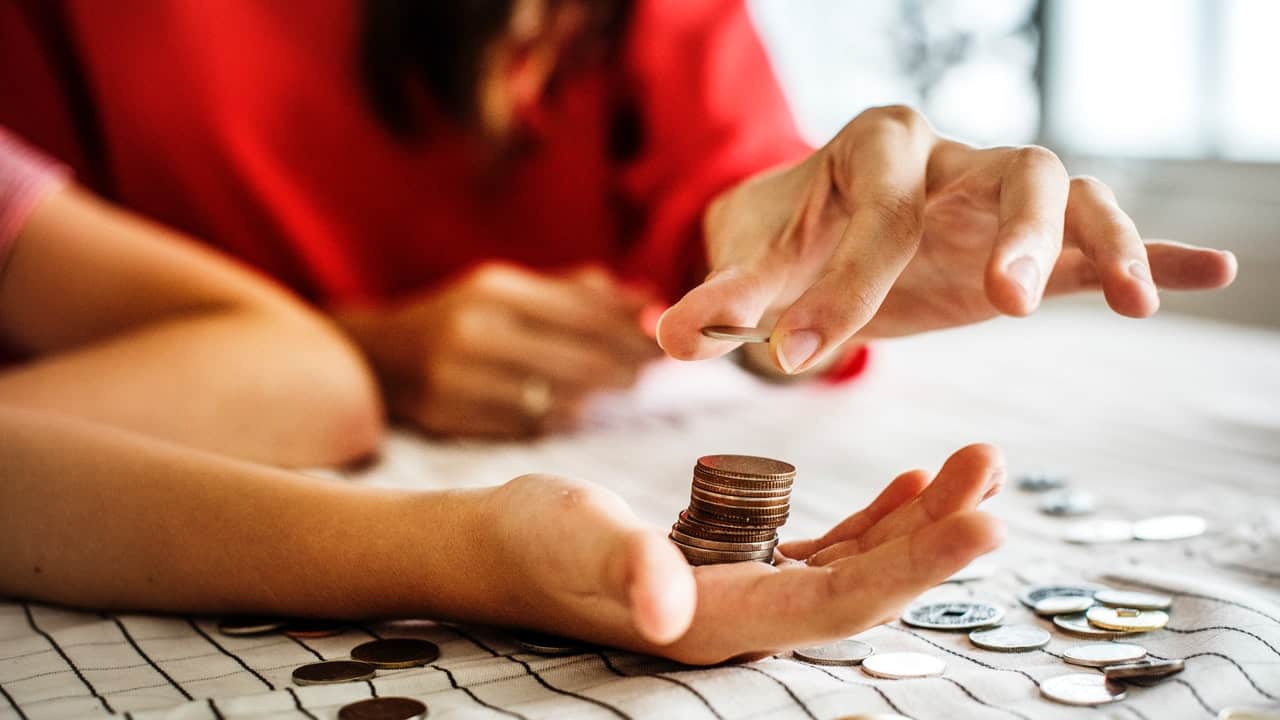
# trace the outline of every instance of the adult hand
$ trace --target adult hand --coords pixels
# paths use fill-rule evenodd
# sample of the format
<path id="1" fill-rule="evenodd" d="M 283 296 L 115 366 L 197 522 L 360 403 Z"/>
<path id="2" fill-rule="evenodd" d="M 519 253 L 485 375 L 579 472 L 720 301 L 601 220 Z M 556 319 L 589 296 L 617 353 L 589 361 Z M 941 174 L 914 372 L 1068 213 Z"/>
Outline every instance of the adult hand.
<path id="1" fill-rule="evenodd" d="M 523 476 L 497 489 L 487 517 L 498 543 L 480 566 L 499 568 L 505 582 L 491 592 L 492 610 L 481 613 L 485 621 L 527 626 L 696 664 L 710 664 L 733 658 L 768 654 L 845 637 L 893 618 L 908 602 L 1001 542 L 1003 528 L 994 518 L 974 510 L 978 503 L 998 490 L 1004 476 L 1002 456 L 991 446 L 974 445 L 954 453 L 934 479 L 921 469 L 898 476 L 871 504 L 820 538 L 781 545 L 775 566 L 754 562 L 691 567 L 663 533 L 643 525 L 618 496 L 600 487 L 550 476 Z"/>
<path id="2" fill-rule="evenodd" d="M 620 284 L 602 270 L 590 268 L 564 275 L 541 274 L 508 265 L 490 263 L 398 309 L 383 313 L 351 313 L 337 318 L 369 356 L 385 390 L 391 414 L 430 432 L 447 435 L 518 437 L 571 426 L 578 418 L 585 398 L 597 391 L 631 387 L 643 366 L 661 354 L 654 340 L 642 331 L 640 314 L 651 299 L 646 294 Z"/>
<path id="3" fill-rule="evenodd" d="M 710 275 L 663 316 L 657 338 L 672 357 L 695 360 L 725 353 L 734 345 L 700 336 L 700 328 L 710 325 L 755 325 L 764 315 L 777 313 L 770 344 L 775 363 L 789 374 L 808 369 L 847 340 L 891 337 L 981 321 L 1000 314 L 1022 316 L 1033 312 L 1043 296 L 1101 288 L 1111 308 L 1124 316 L 1147 317 L 1158 309 L 1157 289 L 1216 289 L 1233 281 L 1237 263 L 1231 253 L 1160 241 L 1144 241 L 1107 186 L 1090 177 L 1070 178 L 1055 154 L 1038 146 L 981 149 L 940 138 L 919 113 L 901 106 L 869 109 L 849 123 L 832 141 L 797 166 L 766 172 L 725 192 L 710 205 L 704 219 Z"/>

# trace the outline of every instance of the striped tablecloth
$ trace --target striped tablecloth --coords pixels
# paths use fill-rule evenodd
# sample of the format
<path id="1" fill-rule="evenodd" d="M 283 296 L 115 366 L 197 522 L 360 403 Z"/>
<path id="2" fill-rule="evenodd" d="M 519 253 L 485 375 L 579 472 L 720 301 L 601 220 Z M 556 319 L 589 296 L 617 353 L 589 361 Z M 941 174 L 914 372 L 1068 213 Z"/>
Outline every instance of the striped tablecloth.
<path id="1" fill-rule="evenodd" d="M 815 533 L 863 504 L 895 473 L 916 466 L 935 468 L 952 449 L 979 440 L 1000 444 L 1013 469 L 1059 472 L 1102 498 L 1099 516 L 1129 519 L 1182 511 L 1204 515 L 1211 523 L 1208 534 L 1189 541 L 1078 546 L 1060 540 L 1066 521 L 1038 514 L 1035 496 L 1011 487 L 988 505 L 1012 530 L 1005 547 L 985 559 L 994 571 L 984 579 L 938 586 L 926 599 L 981 598 L 1008 609 L 1007 622 L 1041 623 L 1017 603 L 1017 594 L 1031 583 L 1090 580 L 1121 588 L 1157 589 L 1174 595 L 1170 627 L 1138 639 L 1154 656 L 1186 658 L 1186 672 L 1149 687 L 1132 687 L 1122 703 L 1095 709 L 1066 707 L 1041 698 L 1037 685 L 1047 678 L 1084 669 L 1063 664 L 1058 655 L 1077 640 L 1057 632 L 1043 651 L 1008 655 L 975 649 L 964 635 L 922 631 L 893 622 L 860 635 L 880 651 L 911 650 L 935 654 L 948 662 L 942 677 L 899 681 L 869 678 L 856 668 L 812 666 L 784 656 L 743 665 L 696 669 L 611 649 L 554 659 L 521 652 L 501 631 L 411 621 L 355 627 L 337 637 L 301 641 L 282 636 L 236 638 L 219 635 L 211 619 L 86 612 L 13 600 L 0 602 L 0 718 L 74 718 L 124 714 L 140 718 L 334 717 L 342 704 L 374 695 L 408 695 L 428 703 L 431 718 L 830 718 L 860 712 L 896 712 L 913 718 L 1204 718 L 1236 704 L 1280 708 L 1280 335 L 1169 316 L 1139 323 L 1073 307 L 1051 309 L 1031 320 L 1008 320 L 883 345 L 868 376 L 850 388 L 780 388 L 759 384 L 727 363 L 658 366 L 634 394 L 604 400 L 594 409 L 591 430 L 530 445 L 444 444 L 396 433 L 376 466 L 344 476 L 351 482 L 414 487 L 491 484 L 531 470 L 587 477 L 617 489 L 655 524 L 668 525 L 686 501 L 694 458 L 710 452 L 745 452 L 787 459 L 799 467 L 787 537 Z M 356 643 L 387 634 L 421 636 L 440 644 L 441 657 L 430 667 L 383 672 L 373 681 L 334 686 L 293 687 L 292 668 L 319 658 L 343 658 Z"/>

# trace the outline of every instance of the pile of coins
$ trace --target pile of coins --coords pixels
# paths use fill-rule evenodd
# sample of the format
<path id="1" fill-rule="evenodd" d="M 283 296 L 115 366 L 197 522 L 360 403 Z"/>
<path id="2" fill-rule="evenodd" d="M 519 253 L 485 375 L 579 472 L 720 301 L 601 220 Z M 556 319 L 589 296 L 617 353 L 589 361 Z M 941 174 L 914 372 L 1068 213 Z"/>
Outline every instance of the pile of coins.
<path id="1" fill-rule="evenodd" d="M 789 514 L 790 491 L 795 477 L 795 467 L 787 463 L 766 458 L 740 455 L 712 455 L 699 458 L 693 472 L 690 505 L 681 512 L 669 536 L 693 566 L 748 561 L 772 562 L 774 549 L 778 543 L 777 529 L 784 524 Z"/>

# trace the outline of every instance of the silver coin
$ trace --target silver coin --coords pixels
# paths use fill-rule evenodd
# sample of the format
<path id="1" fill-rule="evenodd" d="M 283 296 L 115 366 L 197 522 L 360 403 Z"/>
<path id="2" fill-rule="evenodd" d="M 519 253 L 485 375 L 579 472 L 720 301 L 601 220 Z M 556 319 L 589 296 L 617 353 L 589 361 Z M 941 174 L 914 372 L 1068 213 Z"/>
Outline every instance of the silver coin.
<path id="1" fill-rule="evenodd" d="M 531 653 L 550 656 L 569 655 L 582 652 L 587 648 L 582 644 L 569 638 L 533 631 L 517 631 L 512 633 L 512 638 L 519 647 Z"/>
<path id="2" fill-rule="evenodd" d="M 773 551 L 770 547 L 762 550 L 742 551 L 733 551 L 711 550 L 696 547 L 677 542 L 675 543 L 690 564 L 716 564 L 755 561 L 768 561 L 772 559 Z"/>
<path id="3" fill-rule="evenodd" d="M 938 630 L 970 630 L 999 624 L 1006 612 L 1001 608 L 984 603 L 972 602 L 944 602 L 918 605 L 908 608 L 901 618 L 904 623 L 916 627 Z"/>
<path id="4" fill-rule="evenodd" d="M 859 664 L 875 652 L 874 647 L 867 643 L 851 639 L 844 639 L 826 645 L 804 648 L 793 651 L 793 655 L 798 659 L 812 664 L 848 666 Z"/>
<path id="5" fill-rule="evenodd" d="M 1066 662 L 1077 665 L 1092 667 L 1102 667 L 1134 662 L 1147 656 L 1147 650 L 1140 646 L 1128 643 L 1105 642 L 1076 645 L 1069 647 L 1063 651 L 1063 658 Z"/>
<path id="6" fill-rule="evenodd" d="M 1126 693 L 1122 687 L 1107 681 L 1103 675 L 1090 673 L 1074 673 L 1056 677 L 1046 680 L 1040 684 L 1041 693 L 1049 699 L 1065 704 L 1083 706 L 1101 705 L 1122 700 L 1126 697 Z"/>
<path id="7" fill-rule="evenodd" d="M 1154 679 L 1182 672 L 1185 668 L 1184 662 L 1180 659 L 1163 660 L 1159 659 L 1145 659 L 1137 661 L 1107 666 L 1103 670 L 1108 680 L 1114 681 L 1118 680 L 1147 678 Z"/>
<path id="8" fill-rule="evenodd" d="M 940 675 L 945 671 L 945 662 L 940 658 L 928 654 L 913 652 L 896 652 L 892 653 L 875 654 L 866 658 L 861 665 L 862 670 L 870 676 L 892 679 L 916 678 Z"/>
<path id="9" fill-rule="evenodd" d="M 1021 603 L 1030 608 L 1034 608 L 1043 598 L 1058 596 L 1082 596 L 1092 598 L 1097 591 L 1108 589 L 1103 586 L 1089 583 L 1081 583 L 1077 584 L 1041 585 L 1031 587 L 1024 591 L 1020 597 Z"/>
<path id="10" fill-rule="evenodd" d="M 1082 637 L 1104 639 L 1125 637 L 1135 634 L 1134 632 L 1119 631 L 1109 630 L 1097 627 L 1089 623 L 1084 612 L 1070 615 L 1058 615 L 1053 618 L 1054 625 L 1065 632 Z"/>
<path id="11" fill-rule="evenodd" d="M 351 703 L 342 707 L 338 714 L 338 720 L 421 720 L 427 717 L 428 708 L 425 704 L 415 699 L 402 697 L 377 697 Z"/>
<path id="12" fill-rule="evenodd" d="M 1066 528 L 1063 533 L 1063 539 L 1068 542 L 1079 544 L 1098 544 L 1130 541 L 1134 539 L 1132 523 L 1118 520 L 1095 520 L 1076 523 Z"/>
<path id="13" fill-rule="evenodd" d="M 704 336 L 712 339 L 745 343 L 768 343 L 772 329 L 731 326 L 709 326 L 700 329 Z"/>
<path id="14" fill-rule="evenodd" d="M 1096 497 L 1090 493 L 1078 490 L 1062 490 L 1054 492 L 1043 499 L 1039 506 L 1041 512 L 1055 516 L 1077 516 L 1091 514 L 1096 509 Z"/>
<path id="15" fill-rule="evenodd" d="M 1019 489 L 1028 492 L 1042 492 L 1064 488 L 1066 485 L 1066 479 L 1060 476 L 1056 476 L 1043 473 L 1028 473 L 1019 477 L 1017 484 Z"/>
<path id="16" fill-rule="evenodd" d="M 1144 632 L 1160 629 L 1167 625 L 1169 618 L 1168 614 L 1159 610 L 1141 610 L 1130 608 L 1117 608 L 1102 606 L 1095 606 L 1086 612 L 1086 618 L 1091 625 L 1112 631 Z"/>
<path id="17" fill-rule="evenodd" d="M 1134 523 L 1134 537 L 1140 540 L 1153 541 L 1165 541 L 1185 539 L 1198 536 L 1204 533 L 1207 528 L 1207 521 L 1202 517 L 1190 515 L 1170 515 L 1147 518 Z"/>
<path id="18" fill-rule="evenodd" d="M 1081 596 L 1050 596 L 1038 601 L 1033 609 L 1036 614 L 1049 617 L 1066 614 L 1082 613 L 1095 604 L 1093 597 Z"/>
<path id="19" fill-rule="evenodd" d="M 1094 599 L 1104 605 L 1120 608 L 1133 608 L 1141 610 L 1166 610 L 1172 605 L 1172 596 L 1133 591 L 1109 590 L 1096 592 Z"/>
<path id="20" fill-rule="evenodd" d="M 762 542 L 735 542 L 719 540 L 709 540 L 692 536 L 673 528 L 669 538 L 679 544 L 702 549 L 735 552 L 770 551 L 779 544 L 776 534 L 772 539 Z"/>
<path id="21" fill-rule="evenodd" d="M 220 621 L 218 625 L 218 630 L 221 634 L 229 636 L 249 636 L 265 634 L 281 629 L 286 625 L 287 621 L 275 618 L 263 617 L 241 616 L 226 618 Z"/>
<path id="22" fill-rule="evenodd" d="M 1049 632 L 1041 628 L 1022 625 L 1012 625 L 972 631 L 968 637 L 975 646 L 985 649 L 1003 652 L 1024 652 L 1042 648 L 1048 644 L 1051 637 Z"/>
<path id="23" fill-rule="evenodd" d="M 307 664 L 296 668 L 292 673 L 292 679 L 298 686 L 341 683 L 346 682 L 367 680 L 373 678 L 376 673 L 376 667 L 368 663 L 348 660 L 330 660 Z"/>
<path id="24" fill-rule="evenodd" d="M 1235 706 L 1226 707 L 1219 711 L 1216 720 L 1280 720 L 1280 704 L 1267 707 L 1257 707 Z"/>

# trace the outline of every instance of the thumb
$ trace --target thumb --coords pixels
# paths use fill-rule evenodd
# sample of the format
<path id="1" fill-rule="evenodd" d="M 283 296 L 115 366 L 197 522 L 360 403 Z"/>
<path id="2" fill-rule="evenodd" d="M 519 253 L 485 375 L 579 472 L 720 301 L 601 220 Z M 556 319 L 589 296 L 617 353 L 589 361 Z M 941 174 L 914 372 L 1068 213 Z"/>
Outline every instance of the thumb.
<path id="1" fill-rule="evenodd" d="M 720 325 L 755 327 L 786 284 L 783 272 L 732 266 L 714 272 L 700 285 L 691 290 L 678 302 L 666 311 L 658 321 L 657 341 L 670 357 L 682 360 L 696 360 L 717 357 L 734 349 L 738 344 L 704 337 L 701 332 L 704 327 Z"/>
<path id="2" fill-rule="evenodd" d="M 659 533 L 646 529 L 638 529 L 626 534 L 615 547 L 613 588 L 629 611 L 633 627 L 645 641 L 660 645 L 669 644 L 683 635 L 692 623 L 696 604 L 696 586 L 692 570 L 678 550 Z"/>

